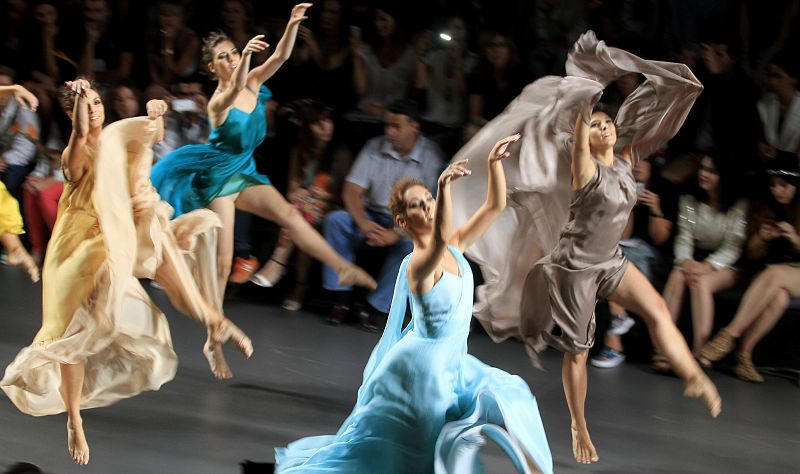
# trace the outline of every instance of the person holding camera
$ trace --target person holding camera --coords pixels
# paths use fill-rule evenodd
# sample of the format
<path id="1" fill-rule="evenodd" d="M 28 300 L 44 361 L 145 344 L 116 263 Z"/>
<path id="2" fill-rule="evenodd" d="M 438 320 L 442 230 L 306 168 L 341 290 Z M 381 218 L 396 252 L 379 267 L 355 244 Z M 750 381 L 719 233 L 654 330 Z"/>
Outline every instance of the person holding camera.
<path id="1" fill-rule="evenodd" d="M 750 284 L 731 323 L 719 331 L 714 338 L 703 346 L 700 352 L 701 361 L 718 362 L 737 346 L 735 373 L 739 379 L 751 382 L 763 382 L 763 378 L 756 369 L 752 360 L 752 354 L 755 347 L 776 324 L 786 311 L 791 298 L 800 298 L 800 195 L 796 192 L 800 181 L 800 168 L 794 154 L 787 152 L 779 152 L 770 169 L 769 194 L 766 204 L 761 206 L 754 215 L 754 230 L 747 242 L 745 251 L 749 261 L 756 263 L 760 270 Z"/>

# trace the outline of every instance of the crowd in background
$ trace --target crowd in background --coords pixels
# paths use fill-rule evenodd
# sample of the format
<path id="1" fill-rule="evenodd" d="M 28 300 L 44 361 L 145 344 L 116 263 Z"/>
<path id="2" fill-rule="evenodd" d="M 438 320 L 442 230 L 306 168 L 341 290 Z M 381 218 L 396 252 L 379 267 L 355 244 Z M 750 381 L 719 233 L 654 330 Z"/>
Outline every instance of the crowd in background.
<path id="1" fill-rule="evenodd" d="M 393 233 L 387 195 L 393 181 L 411 172 L 428 184 L 466 140 L 507 106 L 527 84 L 544 75 L 564 75 L 568 49 L 581 33 L 592 28 L 601 40 L 645 57 L 688 64 L 705 88 L 678 135 L 654 155 L 643 159 L 633 171 L 641 193 L 622 243 L 624 253 L 661 288 L 673 317 L 678 319 L 688 297 L 692 324 L 690 345 L 702 363 L 718 361 L 739 342 L 736 374 L 748 381 L 761 379 L 750 358 L 755 344 L 773 327 L 793 299 L 800 297 L 800 198 L 795 190 L 800 182 L 800 94 L 799 90 L 800 1 L 776 0 L 767 9 L 753 1 L 625 0 L 409 0 L 403 1 L 317 0 L 303 24 L 292 57 L 267 84 L 273 95 L 266 112 L 270 138 L 255 152 L 258 166 L 342 256 L 385 249 L 376 270 L 380 287 L 361 303 L 322 271 L 322 287 L 333 292 L 329 322 L 339 324 L 355 316 L 367 328 L 376 329 L 389 304 L 399 261 L 410 249 L 408 240 Z M 81 74 L 93 78 L 103 89 L 108 123 L 141 114 L 148 99 L 165 99 L 170 105 L 165 140 L 154 147 L 157 159 L 185 144 L 207 142 L 210 130 L 205 107 L 215 87 L 201 53 L 203 36 L 216 29 L 225 32 L 241 50 L 255 34 L 265 34 L 267 43 L 277 45 L 293 1 L 253 1 L 3 0 L 0 34 L 0 85 L 20 83 L 36 94 L 41 104 L 35 113 L 10 100 L 0 103 L 0 178 L 22 207 L 31 254 L 41 263 L 63 186 L 59 160 L 70 125 L 59 105 L 63 83 Z M 237 215 L 236 258 L 231 280 L 272 286 L 291 266 L 294 284 L 282 306 L 290 311 L 302 308 L 307 287 L 320 287 L 305 255 L 298 254 L 292 265 L 293 244 L 278 231 L 266 236 L 250 218 Z M 610 368 L 625 359 L 620 337 L 634 322 L 621 308 L 613 308 L 610 329 L 595 364 Z M 714 294 L 732 288 L 748 288 L 734 320 L 714 338 Z M 644 78 L 633 75 L 620 78 L 604 93 L 602 103 L 612 114 Z M 375 165 L 388 155 L 403 164 L 394 167 Z M 654 367 L 668 371 L 664 359 L 655 354 Z M 269 50 L 254 56 L 255 65 L 265 61 Z"/>

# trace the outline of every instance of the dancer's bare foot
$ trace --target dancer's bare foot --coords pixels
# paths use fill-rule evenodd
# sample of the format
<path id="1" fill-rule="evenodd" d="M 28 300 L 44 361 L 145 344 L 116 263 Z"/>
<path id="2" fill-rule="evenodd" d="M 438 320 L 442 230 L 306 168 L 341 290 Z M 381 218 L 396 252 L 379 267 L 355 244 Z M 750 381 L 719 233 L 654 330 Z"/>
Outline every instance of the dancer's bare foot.
<path id="1" fill-rule="evenodd" d="M 209 363 L 212 372 L 215 378 L 222 380 L 231 379 L 233 375 L 226 361 L 220 344 L 208 340 L 204 346 L 203 352 Z"/>
<path id="2" fill-rule="evenodd" d="M 684 392 L 684 396 L 695 398 L 701 398 L 706 405 L 711 416 L 715 418 L 721 413 L 722 401 L 715 385 L 704 373 L 700 373 L 687 379 Z"/>
<path id="3" fill-rule="evenodd" d="M 360 286 L 368 289 L 373 290 L 377 287 L 377 282 L 363 269 L 355 265 L 349 263 L 337 270 L 338 281 L 340 285 L 351 285 Z"/>
<path id="4" fill-rule="evenodd" d="M 68 449 L 74 462 L 79 465 L 86 465 L 89 461 L 89 449 L 82 426 L 82 419 L 75 420 L 70 418 L 67 422 L 68 445 Z"/>
<path id="5" fill-rule="evenodd" d="M 253 347 L 251 339 L 239 328 L 232 322 L 228 319 L 223 317 L 220 323 L 215 327 L 211 328 L 210 334 L 212 342 L 219 344 L 230 344 L 237 348 L 246 358 L 250 358 L 253 352 Z"/>
<path id="6" fill-rule="evenodd" d="M 8 263 L 12 266 L 17 266 L 22 268 L 26 271 L 33 282 L 38 282 L 40 277 L 39 269 L 33 258 L 25 249 L 26 248 L 19 246 L 8 254 Z"/>
<path id="7" fill-rule="evenodd" d="M 589 464 L 599 461 L 599 457 L 593 444 L 591 441 L 587 428 L 579 428 L 574 425 L 571 425 L 572 443 L 574 456 L 577 462 L 585 464 Z"/>

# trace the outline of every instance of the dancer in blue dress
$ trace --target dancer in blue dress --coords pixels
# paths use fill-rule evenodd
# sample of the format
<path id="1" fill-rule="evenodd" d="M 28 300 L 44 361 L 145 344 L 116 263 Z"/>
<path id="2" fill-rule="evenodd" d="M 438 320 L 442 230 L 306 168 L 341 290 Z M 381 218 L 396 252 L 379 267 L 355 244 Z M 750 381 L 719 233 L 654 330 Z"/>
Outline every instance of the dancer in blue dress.
<path id="1" fill-rule="evenodd" d="M 377 284 L 367 273 L 340 257 L 271 184 L 269 179 L 256 171 L 252 152 L 266 137 L 265 107 L 272 94 L 264 84 L 290 56 L 300 23 L 311 3 L 302 3 L 294 7 L 285 32 L 271 56 L 262 64 L 249 71 L 252 54 L 266 50 L 268 44 L 263 41 L 263 34 L 250 39 L 241 54 L 228 37 L 218 32 L 211 33 L 204 41 L 203 54 L 210 71 L 220 82 L 207 106 L 212 129 L 208 144 L 184 146 L 162 158 L 153 168 L 151 178 L 161 197 L 173 206 L 177 216 L 198 208 L 207 207 L 217 213 L 224 225 L 219 234 L 218 249 L 219 286 L 222 295 L 230 272 L 233 253 L 233 229 L 235 212 L 237 208 L 272 221 L 288 231 L 292 239 L 301 250 L 337 270 L 341 283 L 374 288 Z"/>
<path id="2" fill-rule="evenodd" d="M 390 204 L 397 225 L 405 230 L 414 241 L 414 251 L 401 263 L 386 329 L 367 364 L 355 407 L 336 435 L 304 438 L 276 451 L 276 473 L 357 472 L 405 473 L 412 472 L 481 472 L 478 450 L 485 435 L 496 442 L 511 459 L 518 472 L 553 472 L 552 458 L 534 396 L 521 378 L 486 365 L 466 352 L 473 299 L 473 282 L 471 270 L 461 252 L 483 233 L 505 206 L 506 195 L 505 180 L 501 159 L 508 155 L 506 148 L 519 139 L 519 134 L 499 140 L 489 156 L 489 184 L 486 202 L 461 228 L 451 231 L 450 181 L 470 174 L 465 161 L 452 163 L 440 176 L 436 201 L 420 181 L 408 177 L 395 183 Z M 412 319 L 402 328 L 407 302 L 410 298 Z"/>

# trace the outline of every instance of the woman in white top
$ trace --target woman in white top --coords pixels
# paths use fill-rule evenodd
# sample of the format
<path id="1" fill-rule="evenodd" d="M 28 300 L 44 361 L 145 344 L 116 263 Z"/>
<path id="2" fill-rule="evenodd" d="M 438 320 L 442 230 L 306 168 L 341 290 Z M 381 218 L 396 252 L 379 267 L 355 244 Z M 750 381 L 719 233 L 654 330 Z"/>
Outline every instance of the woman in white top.
<path id="1" fill-rule="evenodd" d="M 693 352 L 697 353 L 710 336 L 713 328 L 714 303 L 713 294 L 732 287 L 736 284 L 737 272 L 734 265 L 740 257 L 746 233 L 746 220 L 747 202 L 736 197 L 732 177 L 722 176 L 712 156 L 703 156 L 697 175 L 697 186 L 693 193 L 681 196 L 679 204 L 678 231 L 675 242 L 675 266 L 668 278 L 663 295 L 674 321 L 677 320 L 683 306 L 683 300 L 686 290 L 690 291 L 693 328 Z M 657 355 L 653 363 L 656 369 L 668 369 L 666 362 Z"/>

